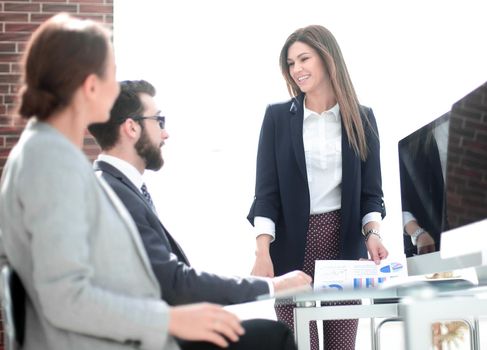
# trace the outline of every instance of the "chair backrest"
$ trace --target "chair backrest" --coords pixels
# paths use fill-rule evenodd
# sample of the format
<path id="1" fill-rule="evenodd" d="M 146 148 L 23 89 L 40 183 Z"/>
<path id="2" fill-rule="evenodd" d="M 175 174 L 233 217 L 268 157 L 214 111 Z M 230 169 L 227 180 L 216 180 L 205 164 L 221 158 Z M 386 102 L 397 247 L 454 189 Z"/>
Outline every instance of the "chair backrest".
<path id="1" fill-rule="evenodd" d="M 1 270 L 1 291 L 2 313 L 4 333 L 4 340 L 5 350 L 16 350 L 20 349 L 23 343 L 25 326 L 25 291 L 21 282 L 18 276 L 10 265 L 4 265 Z"/>

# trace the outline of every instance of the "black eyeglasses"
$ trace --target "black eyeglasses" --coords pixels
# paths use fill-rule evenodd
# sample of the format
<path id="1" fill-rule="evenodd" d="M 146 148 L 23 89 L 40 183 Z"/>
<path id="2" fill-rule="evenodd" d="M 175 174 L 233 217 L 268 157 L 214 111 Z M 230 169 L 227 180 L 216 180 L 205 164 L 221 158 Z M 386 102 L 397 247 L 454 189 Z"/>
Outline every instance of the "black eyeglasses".
<path id="1" fill-rule="evenodd" d="M 138 120 L 147 119 L 155 120 L 158 122 L 160 129 L 164 129 L 165 127 L 165 116 L 136 116 L 131 118 L 132 119 L 136 121 Z"/>

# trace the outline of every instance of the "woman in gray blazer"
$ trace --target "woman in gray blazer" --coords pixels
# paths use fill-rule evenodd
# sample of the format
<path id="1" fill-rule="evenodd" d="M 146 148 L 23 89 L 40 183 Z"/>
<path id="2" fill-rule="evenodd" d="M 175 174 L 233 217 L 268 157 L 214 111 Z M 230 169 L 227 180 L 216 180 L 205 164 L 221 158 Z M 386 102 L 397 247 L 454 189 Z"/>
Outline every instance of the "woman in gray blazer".
<path id="1" fill-rule="evenodd" d="M 3 173 L 0 186 L 0 202 L 1 254 L 18 274 L 26 290 L 26 325 L 23 349 L 77 350 L 142 348 L 147 349 L 180 349 L 174 338 L 206 341 L 223 346 L 238 339 L 244 330 L 235 316 L 216 305 L 199 304 L 170 308 L 160 298 L 160 290 L 139 235 L 130 215 L 109 187 L 93 173 L 91 165 L 81 150 L 86 127 L 91 123 L 107 121 L 111 107 L 120 90 L 115 78 L 115 65 L 109 32 L 98 24 L 61 14 L 50 19 L 39 27 L 28 44 L 23 64 L 23 85 L 20 91 L 19 115 L 28 121 L 18 143 L 12 150 Z"/>

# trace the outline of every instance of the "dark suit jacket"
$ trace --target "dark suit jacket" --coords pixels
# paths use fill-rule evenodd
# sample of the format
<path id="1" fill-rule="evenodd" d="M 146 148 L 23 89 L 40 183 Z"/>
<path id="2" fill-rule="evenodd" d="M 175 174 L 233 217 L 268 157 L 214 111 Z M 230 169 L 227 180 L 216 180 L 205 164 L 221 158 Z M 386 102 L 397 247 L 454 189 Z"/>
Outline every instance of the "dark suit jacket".
<path id="1" fill-rule="evenodd" d="M 417 138 L 412 139 L 409 143 L 400 143 L 399 150 L 400 178 L 401 182 L 401 201 L 403 211 L 411 212 L 415 217 L 419 225 L 427 231 L 435 241 L 435 251 L 440 251 L 440 240 L 441 232 L 447 229 L 444 201 L 444 181 L 438 147 L 432 131 L 428 129 L 427 131 L 421 130 Z M 409 235 L 404 235 L 404 250 L 407 257 L 417 254 L 417 247 L 412 244 L 411 239 Z"/>
<path id="2" fill-rule="evenodd" d="M 94 165 L 95 171 L 101 171 L 103 179 L 110 185 L 130 212 L 138 228 L 155 274 L 161 287 L 162 297 L 165 301 L 172 305 L 204 301 L 218 303 L 224 305 L 252 301 L 259 295 L 270 293 L 267 282 L 256 278 L 238 278 L 224 277 L 204 272 L 197 271 L 189 266 L 182 250 L 164 227 L 141 193 L 126 176 L 110 164 L 97 160 Z"/>
<path id="3" fill-rule="evenodd" d="M 310 212 L 310 199 L 306 169 L 303 139 L 303 94 L 286 102 L 267 106 L 260 136 L 257 160 L 256 187 L 254 200 L 247 219 L 253 224 L 254 216 L 262 216 L 272 219 L 276 225 L 276 239 L 271 245 L 270 250 L 276 275 L 303 267 L 304 251 Z M 341 240 L 340 259 L 356 259 L 368 256 L 361 230 L 361 218 L 369 212 L 379 212 L 385 217 L 385 209 L 382 197 L 380 162 L 380 150 L 378 134 L 375 118 L 370 108 L 361 107 L 361 115 L 364 125 L 369 153 L 366 161 L 361 161 L 349 144 L 345 130 L 342 123 L 342 159 Z"/>

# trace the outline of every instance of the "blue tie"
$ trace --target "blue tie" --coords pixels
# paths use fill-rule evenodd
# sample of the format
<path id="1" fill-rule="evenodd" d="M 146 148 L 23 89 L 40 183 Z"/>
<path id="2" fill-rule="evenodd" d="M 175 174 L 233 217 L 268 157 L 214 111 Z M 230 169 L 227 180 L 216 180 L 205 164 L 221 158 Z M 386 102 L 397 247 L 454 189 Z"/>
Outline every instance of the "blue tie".
<path id="1" fill-rule="evenodd" d="M 150 195 L 145 184 L 145 183 L 141 186 L 141 190 L 143 195 L 149 204 L 151 208 L 155 211 L 155 207 Z"/>

